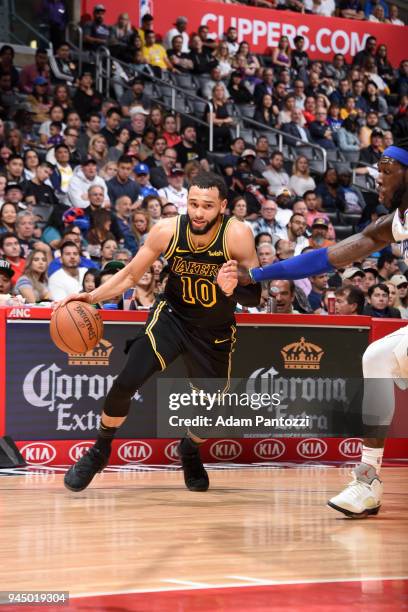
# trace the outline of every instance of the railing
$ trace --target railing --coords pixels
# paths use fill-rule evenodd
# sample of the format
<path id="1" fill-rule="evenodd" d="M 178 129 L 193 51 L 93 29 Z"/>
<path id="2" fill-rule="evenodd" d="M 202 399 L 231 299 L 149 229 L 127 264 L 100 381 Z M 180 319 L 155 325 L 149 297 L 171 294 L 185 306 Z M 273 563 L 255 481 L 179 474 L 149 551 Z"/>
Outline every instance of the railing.
<path id="1" fill-rule="evenodd" d="M 23 28 L 36 40 L 40 43 L 46 48 L 51 47 L 50 41 L 44 36 L 28 22 L 19 15 L 16 9 L 15 0 L 9 0 L 9 6 L 10 22 L 19 24 Z M 25 42 L 21 39 L 12 32 L 10 30 L 10 35 L 17 40 L 19 44 L 28 45 L 30 42 L 29 37 Z"/>
<path id="2" fill-rule="evenodd" d="M 112 61 L 111 54 L 109 50 L 106 46 L 99 46 L 95 54 L 96 70 L 96 87 L 99 92 L 103 94 L 103 87 L 105 83 L 105 87 L 106 97 L 109 98 L 110 93 L 110 89 L 112 69 Z"/>
<path id="3" fill-rule="evenodd" d="M 84 51 L 83 48 L 83 30 L 79 25 L 74 22 L 70 22 L 67 26 L 66 31 L 66 40 L 72 48 L 74 48 L 78 56 L 78 74 L 80 75 L 82 74 L 83 56 Z M 78 40 L 74 42 L 71 36 L 71 32 L 75 32 Z"/>

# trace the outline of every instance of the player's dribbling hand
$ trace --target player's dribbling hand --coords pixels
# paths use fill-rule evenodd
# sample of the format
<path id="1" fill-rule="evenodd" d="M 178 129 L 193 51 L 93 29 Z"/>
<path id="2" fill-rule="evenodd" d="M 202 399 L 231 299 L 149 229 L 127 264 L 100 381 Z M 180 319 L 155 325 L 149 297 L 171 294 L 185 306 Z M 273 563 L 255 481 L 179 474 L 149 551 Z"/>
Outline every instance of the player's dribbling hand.
<path id="1" fill-rule="evenodd" d="M 67 297 L 61 301 L 57 302 L 54 302 L 52 306 L 53 310 L 54 311 L 55 311 L 59 308 L 66 305 L 68 302 L 73 301 L 82 301 L 91 304 L 93 303 L 92 300 L 90 293 L 83 292 L 76 294 L 72 294 Z"/>
<path id="2" fill-rule="evenodd" d="M 231 295 L 236 287 L 238 283 L 238 265 L 236 260 L 230 260 L 223 264 L 218 273 L 217 278 L 217 283 L 222 291 L 227 295 Z"/>

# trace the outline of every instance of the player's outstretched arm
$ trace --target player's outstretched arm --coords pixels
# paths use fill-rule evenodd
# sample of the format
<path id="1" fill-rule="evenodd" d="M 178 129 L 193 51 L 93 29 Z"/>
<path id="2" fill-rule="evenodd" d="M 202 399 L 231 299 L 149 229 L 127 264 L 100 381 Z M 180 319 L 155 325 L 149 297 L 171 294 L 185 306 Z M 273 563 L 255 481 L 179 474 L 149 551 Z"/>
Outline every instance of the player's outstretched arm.
<path id="1" fill-rule="evenodd" d="M 89 293 L 72 294 L 56 305 L 57 308 L 71 301 L 78 300 L 94 304 L 103 302 L 121 294 L 127 290 L 135 286 L 144 273 L 163 252 L 165 252 L 174 233 L 175 225 L 175 219 L 166 219 L 156 224 L 149 233 L 145 243 L 139 250 L 133 259 L 128 264 L 105 283 L 96 289 Z"/>
<path id="2" fill-rule="evenodd" d="M 356 260 L 365 257 L 378 250 L 382 249 L 393 241 L 392 226 L 393 215 L 388 215 L 380 218 L 377 222 L 371 224 L 360 233 L 354 235 L 327 248 L 317 249 L 290 259 L 271 264 L 263 268 L 259 267 L 250 269 L 247 274 L 245 269 L 239 269 L 239 276 L 240 282 L 257 282 L 265 280 L 294 280 L 333 271 L 336 268 L 341 268 L 352 263 Z"/>

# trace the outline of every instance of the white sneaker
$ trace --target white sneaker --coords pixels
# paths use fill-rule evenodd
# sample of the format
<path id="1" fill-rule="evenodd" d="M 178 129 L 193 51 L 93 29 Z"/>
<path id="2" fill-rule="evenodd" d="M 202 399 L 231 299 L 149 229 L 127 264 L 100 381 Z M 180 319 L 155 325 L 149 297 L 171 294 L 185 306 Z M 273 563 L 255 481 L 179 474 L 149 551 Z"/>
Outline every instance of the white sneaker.
<path id="1" fill-rule="evenodd" d="M 381 501 L 383 490 L 383 484 L 377 476 L 369 483 L 356 479 L 349 483 L 346 488 L 337 495 L 329 500 L 327 505 L 351 518 L 363 518 L 370 515 L 377 515 L 381 506 Z"/>

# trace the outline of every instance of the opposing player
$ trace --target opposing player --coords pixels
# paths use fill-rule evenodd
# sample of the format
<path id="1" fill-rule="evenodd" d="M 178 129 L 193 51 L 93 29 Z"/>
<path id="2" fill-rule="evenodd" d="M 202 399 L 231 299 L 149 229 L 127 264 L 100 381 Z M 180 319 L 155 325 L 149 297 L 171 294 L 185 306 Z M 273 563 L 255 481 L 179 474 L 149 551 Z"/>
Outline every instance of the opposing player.
<path id="1" fill-rule="evenodd" d="M 394 382 L 402 389 L 408 389 L 408 325 L 370 345 L 363 355 L 363 373 L 365 381 L 363 405 L 363 420 L 367 437 L 363 439 L 361 463 L 354 469 L 354 479 L 344 490 L 329 501 L 328 505 L 349 517 L 357 518 L 377 514 L 380 509 L 383 489 L 380 475 L 386 431 L 391 422 L 395 408 Z M 407 140 L 396 146 L 387 147 L 379 163 L 379 199 L 391 212 L 367 227 L 364 231 L 325 249 L 320 249 L 262 268 L 257 268 L 249 271 L 249 276 L 255 282 L 272 279 L 295 279 L 332 271 L 336 268 L 341 268 L 394 242 L 401 243 L 401 253 L 408 265 L 408 144 Z M 240 277 L 242 283 L 249 279 L 242 270 Z"/>
<path id="2" fill-rule="evenodd" d="M 231 357 L 236 333 L 234 312 L 237 301 L 247 305 L 257 305 L 260 300 L 260 285 L 241 287 L 237 285 L 237 263 L 248 268 L 258 265 L 252 232 L 245 224 L 224 215 L 227 203 L 225 182 L 213 173 L 200 173 L 193 181 L 189 189 L 186 215 L 160 221 L 151 230 L 145 243 L 130 263 L 107 282 L 90 293 L 71 295 L 57 306 L 57 308 L 71 300 L 81 300 L 92 304 L 102 302 L 135 286 L 146 270 L 163 254 L 169 264 L 170 272 L 164 294 L 159 298 L 151 312 L 142 335 L 131 344 L 125 366 L 114 382 L 104 402 L 100 427 L 95 445 L 67 472 L 64 481 L 66 488 L 76 492 L 85 489 L 96 474 L 105 468 L 110 456 L 112 440 L 128 414 L 132 396 L 153 373 L 164 369 L 178 356 L 182 354 L 190 379 L 225 379 L 227 385 L 231 367 Z M 200 458 L 199 447 L 203 440 L 190 432 L 180 442 L 179 449 L 186 487 L 194 491 L 206 491 L 209 485 L 208 476 Z"/>

